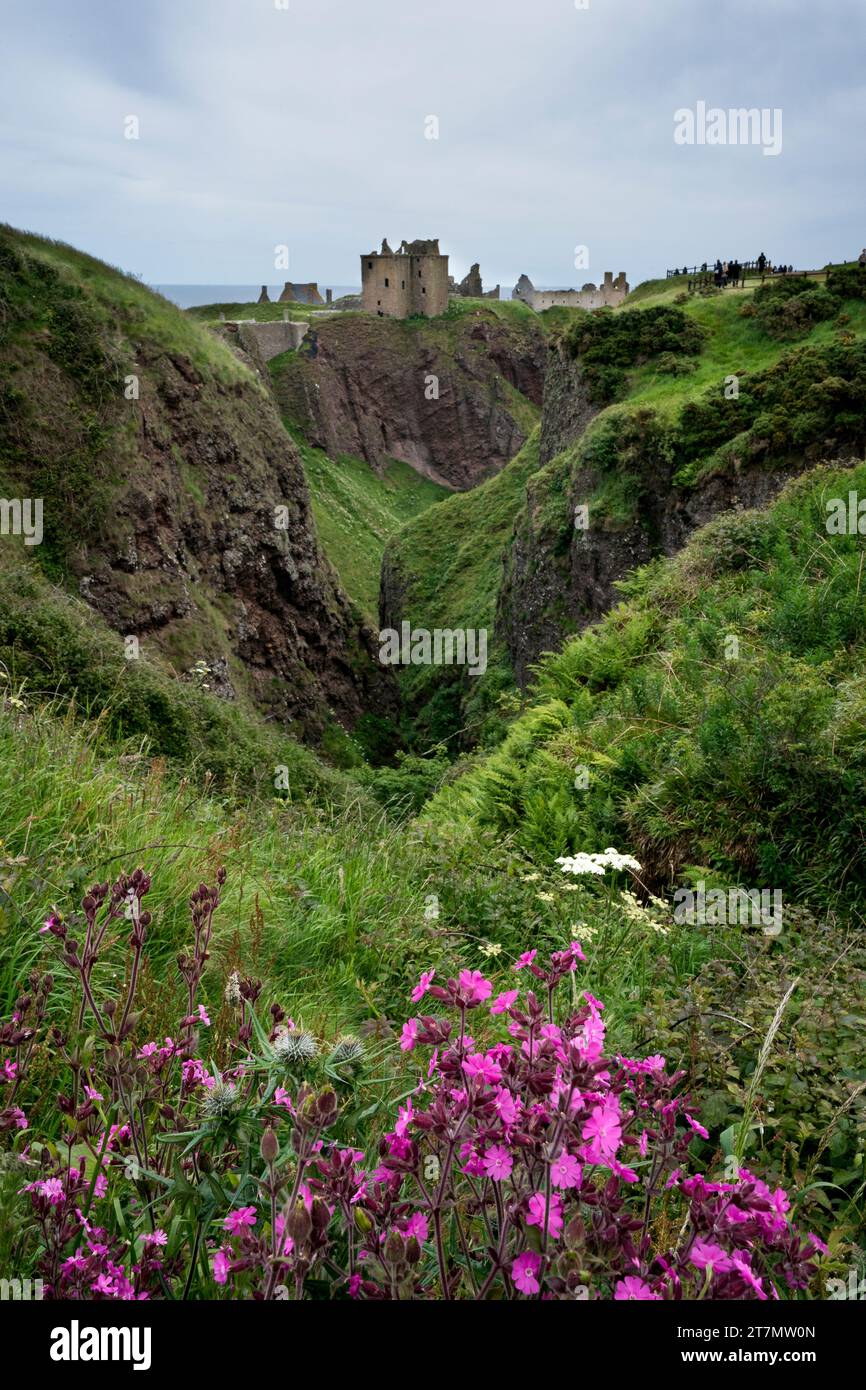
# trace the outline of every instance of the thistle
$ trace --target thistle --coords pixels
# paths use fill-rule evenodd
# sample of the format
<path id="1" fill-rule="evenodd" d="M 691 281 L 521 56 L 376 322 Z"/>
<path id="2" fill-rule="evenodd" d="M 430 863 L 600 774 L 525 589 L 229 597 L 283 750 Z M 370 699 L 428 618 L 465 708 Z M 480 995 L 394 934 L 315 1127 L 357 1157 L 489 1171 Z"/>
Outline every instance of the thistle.
<path id="1" fill-rule="evenodd" d="M 282 1031 L 275 1040 L 273 1046 L 274 1052 L 278 1059 L 287 1065 L 302 1065 L 314 1059 L 318 1051 L 318 1045 L 312 1033 L 302 1028 L 293 1028 Z"/>
<path id="2" fill-rule="evenodd" d="M 217 1081 L 214 1086 L 208 1089 L 201 1100 L 201 1111 L 205 1119 L 212 1120 L 230 1119 L 236 1114 L 239 1107 L 240 1100 L 235 1084 Z"/>
<path id="3" fill-rule="evenodd" d="M 356 1037 L 352 1035 L 344 1035 L 337 1039 L 329 1059 L 332 1065 L 345 1067 L 357 1065 L 362 1061 L 364 1054 L 364 1048 L 362 1042 Z"/>

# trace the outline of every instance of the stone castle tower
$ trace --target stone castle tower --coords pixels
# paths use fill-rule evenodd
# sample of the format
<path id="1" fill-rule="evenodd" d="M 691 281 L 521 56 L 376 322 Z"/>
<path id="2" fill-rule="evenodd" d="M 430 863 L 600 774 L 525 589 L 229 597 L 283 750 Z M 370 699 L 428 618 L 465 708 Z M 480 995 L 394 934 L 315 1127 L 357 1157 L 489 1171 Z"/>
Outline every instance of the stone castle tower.
<path id="1" fill-rule="evenodd" d="M 361 256 L 362 286 L 362 305 L 365 310 L 376 315 L 403 318 L 418 314 L 430 317 L 438 316 L 447 310 L 449 285 L 448 256 L 440 254 L 438 239 L 403 242 L 397 252 L 393 252 L 385 239 L 378 254 L 374 251 Z"/>

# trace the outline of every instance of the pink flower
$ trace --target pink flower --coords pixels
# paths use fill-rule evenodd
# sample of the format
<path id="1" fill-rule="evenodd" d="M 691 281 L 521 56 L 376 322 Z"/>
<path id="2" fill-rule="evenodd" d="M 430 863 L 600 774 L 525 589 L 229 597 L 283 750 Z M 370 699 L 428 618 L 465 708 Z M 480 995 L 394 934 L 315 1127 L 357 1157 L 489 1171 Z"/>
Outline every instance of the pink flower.
<path id="1" fill-rule="evenodd" d="M 277 1087 L 274 1094 L 273 1101 L 275 1105 L 283 1107 L 289 1110 L 293 1110 L 293 1105 L 291 1097 L 284 1087 Z"/>
<path id="2" fill-rule="evenodd" d="M 519 1292 L 528 1295 L 538 1294 L 540 1287 L 537 1276 L 541 1265 L 541 1258 L 537 1253 L 528 1249 L 516 1257 L 512 1264 L 511 1271 L 511 1276 L 515 1286 Z"/>
<path id="3" fill-rule="evenodd" d="M 564 1189 L 578 1186 L 581 1180 L 582 1171 L 577 1159 L 564 1151 L 551 1163 L 551 1182 L 554 1187 Z"/>
<path id="4" fill-rule="evenodd" d="M 537 954 L 537 949 L 533 949 L 522 953 L 515 964 L 514 969 L 518 971 L 531 965 Z"/>
<path id="5" fill-rule="evenodd" d="M 547 1212 L 545 1194 L 539 1190 L 529 1200 L 528 1207 L 527 1224 L 536 1225 L 543 1229 L 546 1223 L 548 1228 L 548 1234 L 557 1240 L 563 1230 L 563 1207 L 562 1198 L 555 1194 L 551 1194 L 549 1216 L 546 1221 Z"/>
<path id="6" fill-rule="evenodd" d="M 230 1266 L 230 1262 L 224 1250 L 220 1249 L 215 1252 L 213 1259 L 213 1273 L 215 1282 L 220 1285 L 226 1284 Z"/>
<path id="7" fill-rule="evenodd" d="M 412 991 L 411 996 L 412 1003 L 418 1003 L 427 992 L 436 973 L 435 969 L 426 972 L 422 972 L 418 983 Z"/>
<path id="8" fill-rule="evenodd" d="M 690 1261 L 697 1269 L 705 1269 L 710 1265 L 714 1273 L 723 1273 L 729 1271 L 732 1267 L 731 1259 L 719 1245 L 698 1238 L 694 1241 L 689 1254 Z"/>
<path id="9" fill-rule="evenodd" d="M 159 1246 L 166 1246 L 168 1238 L 167 1235 L 162 1229 L 158 1228 L 153 1231 L 144 1235 L 144 1243 Z"/>
<path id="10" fill-rule="evenodd" d="M 205 1026 L 211 1026 L 211 1021 L 203 1004 L 198 1004 L 198 1014 L 200 1022 Z"/>
<path id="11" fill-rule="evenodd" d="M 84 1087 L 85 1094 L 89 1100 L 94 1102 L 103 1100 L 104 1096 L 92 1087 L 86 1084 Z"/>
<path id="12" fill-rule="evenodd" d="M 490 1011 L 491 1015 L 499 1015 L 505 1012 L 513 1006 L 519 996 L 519 990 L 506 991 L 499 994 L 490 1007 Z"/>
<path id="13" fill-rule="evenodd" d="M 605 1007 L 604 1003 L 591 994 L 589 991 L 584 991 L 583 996 L 586 1001 L 595 1009 L 600 1012 L 604 1011 Z"/>
<path id="14" fill-rule="evenodd" d="M 649 1138 L 647 1130 L 643 1130 L 641 1134 L 638 1147 L 640 1156 L 645 1158 L 648 1151 Z"/>
<path id="15" fill-rule="evenodd" d="M 485 1175 L 493 1181 L 499 1182 L 508 1178 L 511 1174 L 513 1167 L 513 1159 L 508 1149 L 500 1145 L 494 1145 L 487 1149 L 482 1159 Z"/>
<path id="16" fill-rule="evenodd" d="M 103 1198 L 107 1192 L 108 1184 L 106 1176 L 101 1173 L 96 1176 L 94 1187 L 94 1194 L 96 1198 Z"/>
<path id="17" fill-rule="evenodd" d="M 614 1157 L 622 1139 L 620 1119 L 619 1104 L 615 1098 L 607 1098 L 604 1103 L 592 1107 L 589 1117 L 582 1128 L 582 1137 L 590 1142 L 587 1158 L 594 1163 L 602 1163 L 607 1159 Z"/>
<path id="18" fill-rule="evenodd" d="M 3 1066 L 4 1079 L 11 1082 L 15 1080 L 18 1068 L 17 1062 L 10 1059 L 5 1059 Z"/>
<path id="19" fill-rule="evenodd" d="M 114 1281 L 106 1274 L 102 1272 L 91 1286 L 93 1292 L 109 1297 L 114 1297 L 117 1292 L 117 1287 Z"/>
<path id="20" fill-rule="evenodd" d="M 39 1192 L 51 1205 L 59 1205 L 64 1199 L 65 1194 L 63 1184 L 60 1179 L 55 1177 L 40 1182 L 36 1185 Z"/>
<path id="21" fill-rule="evenodd" d="M 403 1225 L 403 1233 L 409 1236 L 415 1236 L 421 1245 L 428 1239 L 428 1223 L 422 1212 L 415 1212 Z"/>
<path id="22" fill-rule="evenodd" d="M 636 1276 L 626 1276 L 615 1285 L 614 1299 L 620 1301 L 635 1301 L 658 1300 L 660 1295 L 654 1293 L 648 1284 L 642 1279 Z"/>
<path id="23" fill-rule="evenodd" d="M 466 1004 L 471 1007 L 482 1003 L 491 995 L 493 987 L 492 983 L 484 978 L 479 970 L 462 970 L 458 978 L 459 987 Z"/>
<path id="24" fill-rule="evenodd" d="M 709 1139 L 709 1134 L 706 1128 L 695 1120 L 686 1112 L 684 1112 L 685 1118 L 692 1129 L 693 1130 L 705 1139 Z"/>
<path id="25" fill-rule="evenodd" d="M 518 1118 L 520 1111 L 519 1103 L 508 1089 L 499 1086 L 494 1102 L 495 1108 L 503 1123 L 509 1126 L 514 1124 Z"/>
<path id="26" fill-rule="evenodd" d="M 462 1067 L 468 1076 L 477 1078 L 483 1084 L 488 1084 L 492 1085 L 501 1080 L 501 1070 L 497 1063 L 487 1055 L 481 1054 L 473 1054 L 464 1059 Z"/>
<path id="27" fill-rule="evenodd" d="M 395 1135 L 402 1138 L 414 1116 L 411 1096 L 406 1106 L 399 1107 L 398 1114 L 398 1118 L 395 1124 L 394 1131 Z"/>
<path id="28" fill-rule="evenodd" d="M 224 1227 L 231 1235 L 238 1235 L 246 1227 L 254 1227 L 257 1217 L 256 1208 L 252 1206 L 247 1206 L 230 1213 L 224 1220 Z"/>
<path id="29" fill-rule="evenodd" d="M 401 1034 L 400 1045 L 401 1050 L 406 1051 L 413 1050 L 415 1046 L 420 1021 L 416 1018 L 410 1018 L 403 1026 Z"/>
<path id="30" fill-rule="evenodd" d="M 353 1274 L 349 1276 L 348 1287 L 349 1294 L 352 1299 L 357 1299 L 359 1295 L 361 1286 L 361 1276 L 357 1274 Z"/>

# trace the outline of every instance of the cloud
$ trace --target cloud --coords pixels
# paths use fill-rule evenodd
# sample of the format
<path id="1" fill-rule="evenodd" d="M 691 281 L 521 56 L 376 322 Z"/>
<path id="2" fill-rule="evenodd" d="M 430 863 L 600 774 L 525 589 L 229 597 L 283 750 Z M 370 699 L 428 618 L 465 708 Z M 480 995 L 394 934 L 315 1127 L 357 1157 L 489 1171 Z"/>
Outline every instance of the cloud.
<path id="1" fill-rule="evenodd" d="M 357 282 L 359 255 L 382 238 L 439 236 L 459 276 L 478 258 L 487 282 L 511 283 L 524 270 L 538 283 L 571 284 L 625 268 L 633 282 L 685 261 L 758 252 L 807 266 L 856 252 L 865 240 L 857 191 L 864 183 L 863 120 L 866 90 L 859 63 L 866 37 L 866 14 L 859 0 L 836 0 L 833 25 L 811 0 L 771 0 L 696 6 L 693 0 L 594 0 L 582 12 L 569 0 L 505 0 L 468 7 L 460 0 L 400 7 L 382 0 L 291 0 L 285 12 L 269 0 L 144 0 L 129 6 L 121 0 L 42 0 L 38 6 L 3 6 L 5 66 L 0 137 L 6 219 L 64 239 L 157 282 L 275 283 L 274 246 L 288 244 L 292 278 Z M 673 140 L 673 112 L 700 100 L 712 105 L 783 108 L 785 145 L 779 159 L 764 159 L 759 148 L 677 147 Z M 590 246 L 590 271 L 574 270 L 574 246 Z M 140 120 L 140 139 L 124 140 L 123 119 L 133 113 Z M 439 117 L 439 140 L 424 139 L 427 116 Z"/>

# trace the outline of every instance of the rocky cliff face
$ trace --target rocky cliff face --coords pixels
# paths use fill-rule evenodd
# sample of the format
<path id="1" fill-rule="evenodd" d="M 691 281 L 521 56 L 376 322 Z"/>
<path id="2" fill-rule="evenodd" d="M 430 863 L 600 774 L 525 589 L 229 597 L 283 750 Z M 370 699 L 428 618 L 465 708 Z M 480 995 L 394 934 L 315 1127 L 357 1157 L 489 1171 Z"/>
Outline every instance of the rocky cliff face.
<path id="1" fill-rule="evenodd" d="M 322 320 L 308 335 L 297 352 L 279 360 L 272 369 L 276 399 L 285 416 L 301 427 L 308 440 L 334 458 L 347 453 L 364 459 L 377 471 L 391 459 L 402 459 L 421 474 L 455 490 L 466 490 L 500 470 L 520 449 L 531 431 L 542 395 L 546 347 L 541 327 L 533 320 L 499 318 L 493 311 L 480 310 L 459 317 L 417 322 L 349 315 Z"/>
<path id="2" fill-rule="evenodd" d="M 390 713 L 395 707 L 394 683 L 377 661 L 373 634 L 360 622 L 318 546 L 301 462 L 265 387 L 218 340 L 142 289 L 99 266 L 99 279 L 81 280 L 73 251 L 68 267 L 5 234 L 0 240 L 0 299 L 8 307 L 0 337 L 0 472 L 7 494 L 44 497 L 45 541 L 30 554 L 53 575 L 74 587 L 119 633 L 137 637 L 142 653 L 168 663 L 182 678 L 201 660 L 211 669 L 210 685 L 228 699 L 243 693 L 274 717 L 315 736 L 333 716 L 351 726 L 364 711 Z"/>

